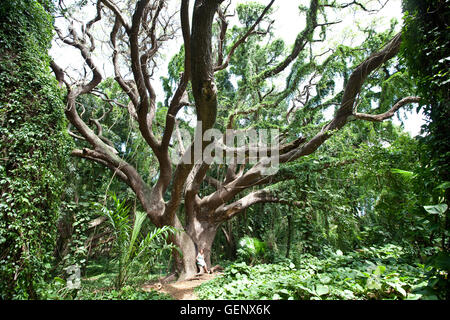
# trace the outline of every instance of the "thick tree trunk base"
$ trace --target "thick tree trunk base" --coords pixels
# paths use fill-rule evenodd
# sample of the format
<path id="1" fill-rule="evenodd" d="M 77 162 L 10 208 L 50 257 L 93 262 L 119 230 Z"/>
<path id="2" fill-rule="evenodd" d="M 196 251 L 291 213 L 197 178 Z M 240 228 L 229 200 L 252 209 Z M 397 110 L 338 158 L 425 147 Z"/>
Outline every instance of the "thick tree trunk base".
<path id="1" fill-rule="evenodd" d="M 174 241 L 181 251 L 182 255 L 175 251 L 175 258 L 176 268 L 179 276 L 177 281 L 180 281 L 194 277 L 199 272 L 197 267 L 196 260 L 197 255 L 200 249 L 204 250 L 205 261 L 208 269 L 209 270 L 211 266 L 211 252 L 212 246 L 217 230 L 217 225 L 211 222 L 205 221 L 200 222 L 197 220 L 188 225 L 185 231 L 181 231 L 176 237 Z M 176 228 L 180 230 L 184 230 L 177 218 L 176 224 Z"/>

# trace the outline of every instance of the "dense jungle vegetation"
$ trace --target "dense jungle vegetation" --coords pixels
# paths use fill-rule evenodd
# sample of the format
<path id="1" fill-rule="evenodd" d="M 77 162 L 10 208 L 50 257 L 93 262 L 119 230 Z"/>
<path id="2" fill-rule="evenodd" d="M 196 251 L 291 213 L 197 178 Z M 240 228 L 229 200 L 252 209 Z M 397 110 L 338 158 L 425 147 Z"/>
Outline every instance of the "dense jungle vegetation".
<path id="1" fill-rule="evenodd" d="M 292 21 L 290 30 L 277 30 L 278 11 L 286 1 L 156 0 L 12 0 L 0 1 L 0 300 L 169 300 L 173 297 L 148 285 L 167 279 L 182 281 L 197 276 L 196 255 L 204 248 L 207 268 L 217 267 L 213 278 L 194 289 L 198 299 L 303 300 L 449 300 L 450 230 L 449 214 L 450 184 L 450 60 L 450 0 L 366 0 L 356 1 L 322 0 L 294 1 L 299 21 Z M 225 140 L 225 131 L 278 130 L 280 145 L 266 149 L 265 157 L 252 162 L 250 145 L 241 162 L 210 163 L 193 155 L 208 150 L 208 143 L 177 145 L 183 132 L 203 135 L 213 128 L 224 134 L 206 142 Z M 423 114 L 425 121 L 416 137 L 405 130 L 410 120 L 404 111 Z M 383 19 L 384 10 L 394 3 L 402 7 L 395 19 Z M 280 168 L 265 174 L 275 156 Z M 238 154 L 239 142 L 231 141 L 232 154 Z M 356 22 L 358 17 L 366 17 L 368 23 Z M 174 163 L 176 152 L 184 161 Z"/>

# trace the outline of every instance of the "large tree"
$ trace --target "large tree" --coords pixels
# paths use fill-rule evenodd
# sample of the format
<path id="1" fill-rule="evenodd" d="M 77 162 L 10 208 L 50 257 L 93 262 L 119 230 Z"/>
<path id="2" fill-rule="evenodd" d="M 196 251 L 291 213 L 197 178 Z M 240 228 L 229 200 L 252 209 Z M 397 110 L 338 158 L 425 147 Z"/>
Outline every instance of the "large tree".
<path id="1" fill-rule="evenodd" d="M 271 14 L 275 0 L 268 1 L 266 6 L 254 3 L 236 7 L 239 24 L 230 29 L 230 4 L 219 0 L 195 0 L 191 13 L 188 0 L 181 1 L 178 15 L 172 14 L 165 0 L 147 0 L 116 2 L 112 0 L 97 0 L 96 17 L 80 26 L 73 18 L 66 33 L 56 27 L 58 37 L 62 42 L 79 50 L 88 69 L 84 81 L 70 82 L 62 69 L 53 63 L 56 76 L 67 88 L 65 115 L 77 132 L 70 133 L 85 146 L 72 151 L 72 155 L 94 161 L 107 167 L 133 190 L 151 222 L 157 226 L 171 225 L 181 230 L 172 240 L 184 254 L 175 253 L 177 269 L 182 279 L 195 273 L 196 248 L 205 248 L 206 260 L 210 265 L 210 250 L 218 228 L 225 222 L 257 203 L 287 203 L 270 186 L 296 177 L 295 171 L 305 168 L 303 161 L 349 122 L 356 120 L 379 122 L 391 118 L 398 109 L 407 104 L 420 101 L 417 96 L 408 96 L 401 84 L 402 67 L 393 59 L 399 51 L 402 36 L 390 30 L 380 34 L 366 29 L 366 41 L 356 48 L 341 45 L 319 52 L 312 45 L 326 40 L 327 28 L 339 21 L 328 21 L 327 15 L 351 7 L 367 12 L 374 10 L 359 2 L 338 3 L 334 1 L 311 0 L 308 7 L 300 6 L 300 14 L 306 19 L 291 48 L 285 48 L 283 40 L 273 38 Z M 210 142 L 205 141 L 199 146 L 193 143 L 185 148 L 183 160 L 174 166 L 171 151 L 181 124 L 189 128 L 189 123 L 180 111 L 190 108 L 194 110 L 199 126 L 195 127 L 195 136 L 202 136 L 210 128 L 239 130 L 255 126 L 259 128 L 280 128 L 282 142 L 277 149 L 266 149 L 267 156 L 254 163 L 249 162 L 252 146 L 245 150 L 246 163 L 238 165 L 235 161 L 221 166 L 202 160 L 195 162 L 194 153 L 205 151 Z M 148 146 L 159 170 L 154 180 L 144 180 L 136 168 L 120 156 L 120 147 L 105 136 L 100 117 L 87 120 L 79 111 L 82 95 L 97 95 L 107 102 L 128 111 Z M 107 41 L 112 49 L 111 60 L 115 80 L 126 95 L 127 103 L 114 100 L 98 88 L 103 77 L 93 55 L 97 42 L 93 32 L 94 26 L 102 21 L 109 22 L 110 33 Z M 163 80 L 169 93 L 165 106 L 157 103 L 154 82 L 154 70 L 157 65 L 159 51 L 165 42 L 174 38 L 178 32 L 174 19 L 179 21 L 183 42 L 182 50 L 169 65 L 170 77 Z M 328 106 L 336 106 L 332 120 L 324 121 L 322 113 Z M 282 169 L 269 174 L 267 170 L 276 155 Z M 325 160 L 321 165 L 324 170 L 332 164 Z M 280 76 L 286 77 L 285 85 L 279 85 Z M 343 88 L 339 88 L 338 82 L 343 82 Z"/>

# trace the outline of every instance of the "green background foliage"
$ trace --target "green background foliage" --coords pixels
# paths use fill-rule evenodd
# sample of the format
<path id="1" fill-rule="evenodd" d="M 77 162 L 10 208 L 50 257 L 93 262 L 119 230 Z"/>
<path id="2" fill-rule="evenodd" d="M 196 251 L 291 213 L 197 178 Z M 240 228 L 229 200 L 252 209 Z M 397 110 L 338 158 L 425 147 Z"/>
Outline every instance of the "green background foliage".
<path id="1" fill-rule="evenodd" d="M 70 144 L 65 131 L 62 96 L 55 79 L 50 73 L 48 51 L 52 37 L 52 18 L 38 1 L 13 0 L 0 2 L 0 137 L 0 185 L 1 191 L 0 216 L 0 293 L 2 298 L 38 298 L 36 291 L 48 276 L 53 267 L 53 254 L 57 233 L 55 225 L 59 210 L 64 183 L 65 164 L 70 151 Z"/>
<path id="2" fill-rule="evenodd" d="M 405 18 L 402 53 L 371 74 L 359 96 L 357 112 L 384 113 L 403 97 L 416 94 L 422 96 L 421 107 L 428 119 L 424 137 L 412 137 L 391 122 L 374 123 L 353 120 L 312 154 L 280 167 L 280 176 L 286 179 L 268 188 L 284 203 L 258 203 L 220 226 L 211 251 L 211 260 L 226 267 L 223 275 L 200 287 L 196 293 L 203 299 L 448 299 L 449 233 L 448 217 L 449 83 L 449 34 L 445 27 L 448 16 L 449 0 L 429 1 L 403 0 Z M 73 147 L 81 149 L 90 145 L 82 139 L 68 139 L 64 114 L 64 92 L 50 73 L 48 52 L 53 35 L 51 13 L 54 9 L 51 1 L 13 0 L 0 2 L 0 281 L 0 299 L 169 299 L 166 295 L 141 290 L 143 285 L 173 271 L 173 260 L 169 250 L 176 250 L 166 240 L 176 231 L 170 228 L 159 229 L 151 225 L 131 189 L 119 182 L 107 168 L 84 159 L 68 158 Z M 231 114 L 241 111 L 234 119 L 234 128 L 277 128 L 293 139 L 301 135 L 309 139 L 327 123 L 323 111 L 339 107 L 342 96 L 341 84 L 345 85 L 354 69 L 372 53 L 378 50 L 394 36 L 397 22 L 393 21 L 380 33 L 371 28 L 359 31 L 364 41 L 353 46 L 337 44 L 325 60 L 305 49 L 285 72 L 285 81 L 261 80 L 261 73 L 273 67 L 291 50 L 286 43 L 261 27 L 238 48 L 230 60 L 229 67 L 215 74 L 219 106 L 215 128 L 224 129 Z M 97 95 L 83 95 L 78 98 L 85 119 L 102 117 L 103 135 L 117 149 L 120 156 L 139 171 L 144 181 L 151 185 L 158 177 L 157 161 L 139 132 L 138 125 L 127 112 L 128 97 L 112 78 L 105 78 L 97 88 Z M 169 62 L 167 76 L 161 78 L 165 93 L 164 102 L 158 103 L 153 131 L 156 138 L 161 138 L 167 109 L 184 67 L 184 50 L 183 46 Z M 247 31 L 265 7 L 261 3 L 247 2 L 236 7 L 238 23 L 227 30 L 224 53 Z M 316 82 L 314 94 L 286 120 L 288 109 L 300 94 L 300 87 L 313 78 Z M 67 288 L 67 269 L 72 265 L 81 269 L 81 288 Z M 212 165 L 208 175 L 220 181 L 224 179 L 224 166 Z M 205 196 L 216 190 L 204 182 L 198 196 Z M 218 43 L 219 21 L 213 25 L 213 42 Z M 180 119 L 180 128 L 193 130 L 186 119 Z M 308 40 L 327 41 L 321 32 Z M 194 109 L 187 105 L 182 111 L 193 117 Z M 299 16 L 305 18 L 309 8 L 300 7 Z M 86 6 L 88 1 L 78 1 L 73 6 Z M 103 222 L 91 228 L 91 223 L 103 218 Z M 325 9 L 319 13 L 326 22 Z M 270 24 L 270 16 L 262 24 Z M 243 195 L 257 188 L 249 188 Z"/>
<path id="3" fill-rule="evenodd" d="M 405 22 L 403 36 L 403 55 L 408 66 L 408 70 L 417 83 L 417 92 L 422 99 L 421 108 L 430 120 L 424 128 L 429 135 L 423 141 L 430 146 L 430 151 L 437 166 L 438 172 L 443 180 L 449 181 L 450 164 L 450 124 L 448 120 L 450 116 L 450 36 L 448 30 L 448 22 L 450 18 L 450 0 L 430 0 L 424 1 L 406 0 L 402 2 L 405 15 Z"/>
<path id="4" fill-rule="evenodd" d="M 340 250 L 327 252 L 325 256 L 318 257 L 307 254 L 300 255 L 299 263 L 286 262 L 275 264 L 260 264 L 256 266 L 250 266 L 242 262 L 233 264 L 226 268 L 224 274 L 211 281 L 200 286 L 196 290 L 201 299 L 210 299 L 289 300 L 335 300 L 342 299 L 359 300 L 382 299 L 396 300 L 437 299 L 435 295 L 428 291 L 426 278 L 426 268 L 422 265 L 411 266 L 408 261 L 402 248 L 394 245 L 388 245 L 380 247 L 372 247 L 354 252 L 349 252 L 345 254 Z"/>

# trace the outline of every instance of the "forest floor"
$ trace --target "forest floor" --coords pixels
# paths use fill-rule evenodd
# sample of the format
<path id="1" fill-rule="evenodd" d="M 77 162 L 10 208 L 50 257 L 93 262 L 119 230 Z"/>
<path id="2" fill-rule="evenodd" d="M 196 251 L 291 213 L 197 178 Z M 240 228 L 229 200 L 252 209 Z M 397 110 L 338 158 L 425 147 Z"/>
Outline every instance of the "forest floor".
<path id="1" fill-rule="evenodd" d="M 155 290 L 159 292 L 168 294 L 176 300 L 196 300 L 199 298 L 194 294 L 194 289 L 199 286 L 203 283 L 207 281 L 211 280 L 217 276 L 222 273 L 217 273 L 209 274 L 203 273 L 195 276 L 191 278 L 181 281 L 177 281 L 166 283 L 156 282 L 148 284 L 143 286 L 143 290 L 146 291 Z"/>

